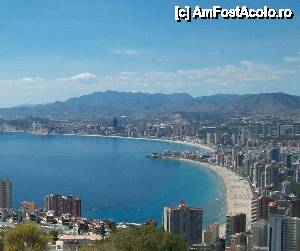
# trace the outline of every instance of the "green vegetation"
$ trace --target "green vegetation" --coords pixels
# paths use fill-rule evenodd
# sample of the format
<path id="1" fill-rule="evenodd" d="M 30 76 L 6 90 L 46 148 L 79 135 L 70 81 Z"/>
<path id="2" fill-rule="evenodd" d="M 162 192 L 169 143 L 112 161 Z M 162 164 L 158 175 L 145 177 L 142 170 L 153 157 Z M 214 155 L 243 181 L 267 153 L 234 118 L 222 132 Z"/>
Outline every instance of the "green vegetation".
<path id="1" fill-rule="evenodd" d="M 178 236 L 171 234 L 167 233 L 161 229 L 157 229 L 149 226 L 144 226 L 146 227 L 141 227 L 129 229 L 119 230 L 113 233 L 106 239 L 98 242 L 91 246 L 86 246 L 81 248 L 80 251 L 108 251 L 106 250 L 115 251 L 186 251 L 188 247 L 184 239 Z"/>
<path id="2" fill-rule="evenodd" d="M 4 240 L 2 239 L 0 239 L 0 251 L 4 251 Z"/>
<path id="3" fill-rule="evenodd" d="M 300 198 L 300 183 L 298 183 L 294 181 L 292 181 L 291 184 L 291 189 L 292 191 L 295 195 L 296 196 Z"/>
<path id="4" fill-rule="evenodd" d="M 58 231 L 53 230 L 49 232 L 50 239 L 51 239 L 54 244 L 58 239 Z"/>
<path id="5" fill-rule="evenodd" d="M 218 251 L 212 246 L 210 247 L 199 247 L 194 251 Z"/>
<path id="6" fill-rule="evenodd" d="M 48 242 L 49 238 L 49 236 L 43 232 L 42 231 L 39 226 L 34 224 L 29 223 L 25 223 L 23 224 L 17 225 L 15 228 L 11 229 L 5 234 L 4 239 L 5 251 L 43 251 L 45 248 Z"/>

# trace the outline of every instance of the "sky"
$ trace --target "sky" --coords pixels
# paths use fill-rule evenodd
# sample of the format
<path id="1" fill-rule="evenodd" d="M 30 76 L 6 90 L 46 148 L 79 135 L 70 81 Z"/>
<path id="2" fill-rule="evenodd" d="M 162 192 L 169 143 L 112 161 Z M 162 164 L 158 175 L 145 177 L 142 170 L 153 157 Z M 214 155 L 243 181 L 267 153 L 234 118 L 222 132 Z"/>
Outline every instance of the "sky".
<path id="1" fill-rule="evenodd" d="M 47 103 L 94 92 L 108 90 L 133 92 L 166 93 L 184 92 L 196 96 L 212 95 L 219 93 L 235 93 L 239 94 L 269 92 L 283 92 L 300 96 L 300 1 L 296 0 L 193 0 L 153 0 L 149 1 L 129 0 L 2 0 L 0 4 L 0 107 L 9 107 L 27 104 Z M 195 20 L 190 23 L 183 22 L 179 23 L 174 20 L 174 10 L 176 5 L 183 6 L 199 6 L 205 8 L 217 5 L 229 8 L 245 5 L 252 8 L 260 8 L 266 5 L 272 8 L 291 8 L 296 16 L 291 20 Z"/>

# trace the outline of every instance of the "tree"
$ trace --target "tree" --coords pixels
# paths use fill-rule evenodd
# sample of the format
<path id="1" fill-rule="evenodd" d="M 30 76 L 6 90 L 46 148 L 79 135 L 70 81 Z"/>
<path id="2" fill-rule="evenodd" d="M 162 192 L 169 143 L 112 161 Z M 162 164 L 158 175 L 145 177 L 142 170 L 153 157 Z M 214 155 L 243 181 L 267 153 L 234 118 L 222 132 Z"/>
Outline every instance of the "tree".
<path id="1" fill-rule="evenodd" d="M 157 229 L 151 226 L 144 226 L 135 228 L 119 230 L 113 233 L 107 238 L 105 240 L 99 241 L 89 246 L 85 246 L 80 249 L 82 251 L 105 251 L 109 250 L 112 251 L 186 251 L 188 247 L 184 239 L 177 235 L 169 234 L 161 229 Z"/>
<path id="2" fill-rule="evenodd" d="M 291 181 L 291 185 L 290 183 L 291 189 L 292 191 L 295 195 L 296 196 L 300 198 L 300 183 L 294 182 L 296 181 Z"/>
<path id="3" fill-rule="evenodd" d="M 34 251 L 43 251 L 45 248 L 48 242 L 49 238 L 49 236 L 43 232 L 42 231 L 39 226 L 36 225 L 31 223 L 25 223 L 18 225 L 14 228 L 10 229 L 5 235 L 5 246 L 7 251 L 25 251 L 29 250 Z"/>
<path id="4" fill-rule="evenodd" d="M 55 243 L 58 239 L 58 233 L 59 235 L 58 231 L 54 230 L 53 230 L 49 232 L 50 238 L 51 238 L 53 243 Z"/>

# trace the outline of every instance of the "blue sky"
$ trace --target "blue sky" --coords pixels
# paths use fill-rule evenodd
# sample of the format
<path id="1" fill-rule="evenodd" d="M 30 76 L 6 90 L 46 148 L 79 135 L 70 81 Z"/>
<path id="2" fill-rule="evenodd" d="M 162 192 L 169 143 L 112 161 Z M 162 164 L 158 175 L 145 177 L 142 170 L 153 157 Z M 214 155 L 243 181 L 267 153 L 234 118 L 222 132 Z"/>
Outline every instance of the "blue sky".
<path id="1" fill-rule="evenodd" d="M 300 3 L 296 0 L 235 0 L 206 0 L 201 1 L 179 0 L 153 0 L 149 1 L 131 0 L 17 0 L 3 0 L 0 5 L 0 107 L 7 107 L 29 103 L 33 104 L 50 102 L 56 100 L 64 100 L 70 97 L 104 90 L 158 92 L 168 93 L 179 92 L 187 92 L 194 96 L 208 95 L 218 93 L 233 93 L 284 92 L 300 95 Z M 294 20 L 213 20 L 198 20 L 191 23 L 175 23 L 174 18 L 174 5 L 186 5 L 206 7 L 217 5 L 232 7 L 245 5 L 257 8 L 267 5 L 274 8 L 291 8 L 295 14 Z"/>

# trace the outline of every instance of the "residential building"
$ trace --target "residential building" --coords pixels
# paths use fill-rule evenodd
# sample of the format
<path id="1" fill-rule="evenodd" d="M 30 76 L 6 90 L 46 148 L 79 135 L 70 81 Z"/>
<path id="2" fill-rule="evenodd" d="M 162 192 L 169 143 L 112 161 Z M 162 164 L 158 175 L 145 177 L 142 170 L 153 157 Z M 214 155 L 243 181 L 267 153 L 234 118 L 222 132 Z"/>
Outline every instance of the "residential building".
<path id="1" fill-rule="evenodd" d="M 226 234 L 225 232 L 226 238 L 226 245 L 227 247 L 231 246 L 231 244 L 232 236 L 238 233 L 241 233 L 246 232 L 246 214 L 240 213 L 242 214 L 236 214 L 231 216 L 227 216 L 226 219 Z"/>
<path id="2" fill-rule="evenodd" d="M 7 209 L 11 209 L 12 207 L 12 181 L 10 180 L 6 180 L 0 179 L 0 208 Z"/>
<path id="3" fill-rule="evenodd" d="M 260 219 L 252 224 L 251 230 L 252 232 L 252 245 L 253 249 L 258 250 L 263 249 L 267 249 L 268 245 L 268 221 L 264 219 Z"/>
<path id="4" fill-rule="evenodd" d="M 32 212 L 34 210 L 38 209 L 38 206 L 36 202 L 28 201 L 22 201 L 21 204 L 21 209 L 25 211 L 26 212 Z"/>
<path id="5" fill-rule="evenodd" d="M 282 215 L 270 215 L 269 220 L 270 221 L 268 235 L 269 251 L 300 251 L 300 218 L 289 217 Z"/>
<path id="6" fill-rule="evenodd" d="M 183 236 L 191 246 L 193 244 L 198 244 L 202 242 L 202 228 L 203 208 L 197 207 L 187 206 L 185 202 L 181 202 L 178 207 L 165 207 L 163 217 L 163 226 L 165 231 Z"/>
<path id="7" fill-rule="evenodd" d="M 65 214 L 70 214 L 71 216 L 76 218 L 81 216 L 81 199 L 77 197 L 70 195 L 72 196 L 65 196 L 54 194 L 49 195 L 45 196 L 44 201 L 45 209 L 48 211 L 53 211 L 55 216 L 59 216 Z"/>

